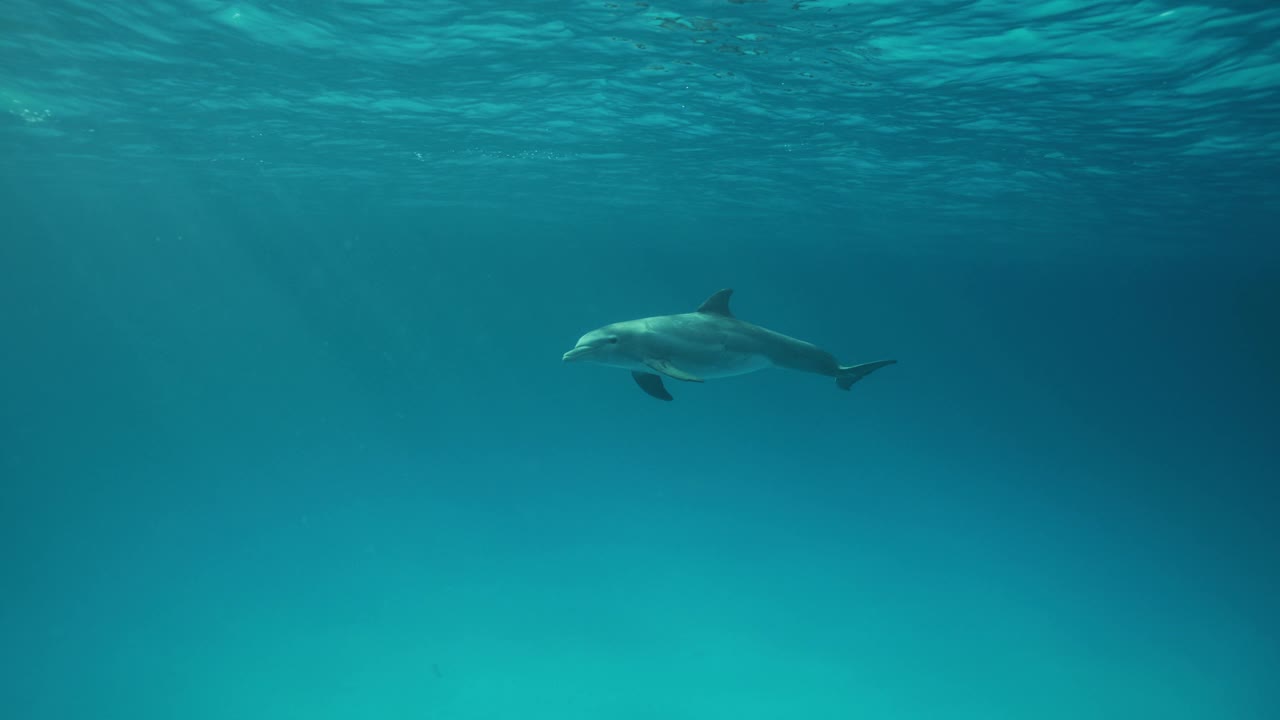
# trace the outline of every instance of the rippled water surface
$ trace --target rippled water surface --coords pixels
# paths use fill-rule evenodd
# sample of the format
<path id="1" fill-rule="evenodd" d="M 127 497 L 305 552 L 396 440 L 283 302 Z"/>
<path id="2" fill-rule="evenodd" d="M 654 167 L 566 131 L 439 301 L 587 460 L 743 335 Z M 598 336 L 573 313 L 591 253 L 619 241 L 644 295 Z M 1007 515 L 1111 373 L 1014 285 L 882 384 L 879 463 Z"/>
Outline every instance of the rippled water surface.
<path id="1" fill-rule="evenodd" d="M 801 213 L 830 225 L 952 235 L 955 222 L 1045 236 L 1070 223 L 1081 242 L 1121 225 L 1137 242 L 1188 240 L 1188 228 L 1212 230 L 1228 246 L 1259 229 L 1239 226 L 1241 214 L 1275 207 L 1280 156 L 1280 11 L 1269 3 L 1081 2 L 848 2 L 843 0 L 642 2 L 154 2 L 14 2 L 6 10 L 0 101 L 11 117 L 0 129 L 11 159 L 27 173 L 125 174 L 144 184 L 151 166 L 175 168 L 213 189 L 289 187 L 300 182 L 410 207 L 453 206 L 500 208 L 524 201 L 554 215 L 559 204 L 655 213 L 743 217 Z"/>

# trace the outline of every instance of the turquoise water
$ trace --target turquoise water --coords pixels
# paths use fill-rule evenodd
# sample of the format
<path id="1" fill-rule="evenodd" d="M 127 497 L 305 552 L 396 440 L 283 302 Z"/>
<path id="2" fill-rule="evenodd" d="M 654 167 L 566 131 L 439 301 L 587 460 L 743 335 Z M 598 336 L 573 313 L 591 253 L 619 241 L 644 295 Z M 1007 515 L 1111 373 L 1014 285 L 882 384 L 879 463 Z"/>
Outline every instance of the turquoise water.
<path id="1" fill-rule="evenodd" d="M 0 18 L 0 707 L 12 718 L 373 718 L 480 719 L 1069 718 L 1278 718 L 1280 342 L 1280 9 L 1270 2 L 750 2 L 279 2 L 7 0 Z M 843 393 L 827 378 L 775 370 L 699 384 L 667 382 L 675 402 L 647 398 L 623 371 L 560 361 L 582 333 L 615 320 L 691 311 L 720 287 L 733 287 L 737 316 L 822 345 L 848 363 L 898 359 Z"/>

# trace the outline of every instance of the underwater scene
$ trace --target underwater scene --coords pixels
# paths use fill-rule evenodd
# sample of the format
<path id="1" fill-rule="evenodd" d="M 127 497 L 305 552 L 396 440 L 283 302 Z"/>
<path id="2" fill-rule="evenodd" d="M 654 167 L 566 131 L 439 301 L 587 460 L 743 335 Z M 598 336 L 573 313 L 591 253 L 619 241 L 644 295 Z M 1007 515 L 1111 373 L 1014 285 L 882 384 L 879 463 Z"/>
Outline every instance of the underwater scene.
<path id="1" fill-rule="evenodd" d="M 1280 11 L 1276 0 L 557 0 L 3 0 L 0 20 L 0 715 L 17 720 L 1081 720 L 1266 720 L 1280 717 Z"/>

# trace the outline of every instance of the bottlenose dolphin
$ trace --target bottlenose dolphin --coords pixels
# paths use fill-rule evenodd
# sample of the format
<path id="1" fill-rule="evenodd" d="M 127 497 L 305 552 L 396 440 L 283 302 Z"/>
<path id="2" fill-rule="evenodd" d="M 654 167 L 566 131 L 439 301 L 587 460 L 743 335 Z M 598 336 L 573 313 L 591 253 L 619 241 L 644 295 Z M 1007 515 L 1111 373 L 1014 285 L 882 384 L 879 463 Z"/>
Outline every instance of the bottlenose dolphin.
<path id="1" fill-rule="evenodd" d="M 742 375 L 770 367 L 785 368 L 834 377 L 837 386 L 844 390 L 873 371 L 897 361 L 891 359 L 843 367 L 832 354 L 814 345 L 738 319 L 730 311 L 729 302 L 733 289 L 722 289 L 706 300 L 695 312 L 638 319 L 610 324 L 582 335 L 574 348 L 563 355 L 563 360 L 588 362 L 630 370 L 635 381 L 648 395 L 667 401 L 674 399 L 663 385 L 662 376 L 688 382 L 702 382 L 706 379 Z"/>

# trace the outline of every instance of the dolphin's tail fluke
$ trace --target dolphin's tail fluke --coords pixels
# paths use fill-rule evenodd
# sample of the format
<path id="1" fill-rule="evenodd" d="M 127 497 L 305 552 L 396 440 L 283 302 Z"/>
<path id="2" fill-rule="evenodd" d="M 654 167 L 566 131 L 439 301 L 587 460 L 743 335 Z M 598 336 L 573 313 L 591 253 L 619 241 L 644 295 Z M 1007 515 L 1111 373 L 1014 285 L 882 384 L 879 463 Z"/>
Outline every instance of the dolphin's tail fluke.
<path id="1" fill-rule="evenodd" d="M 896 363 L 896 360 L 891 359 L 872 362 L 851 366 L 841 366 L 836 376 L 836 385 L 843 390 L 849 390 L 853 384 L 867 375 L 882 367 Z"/>

